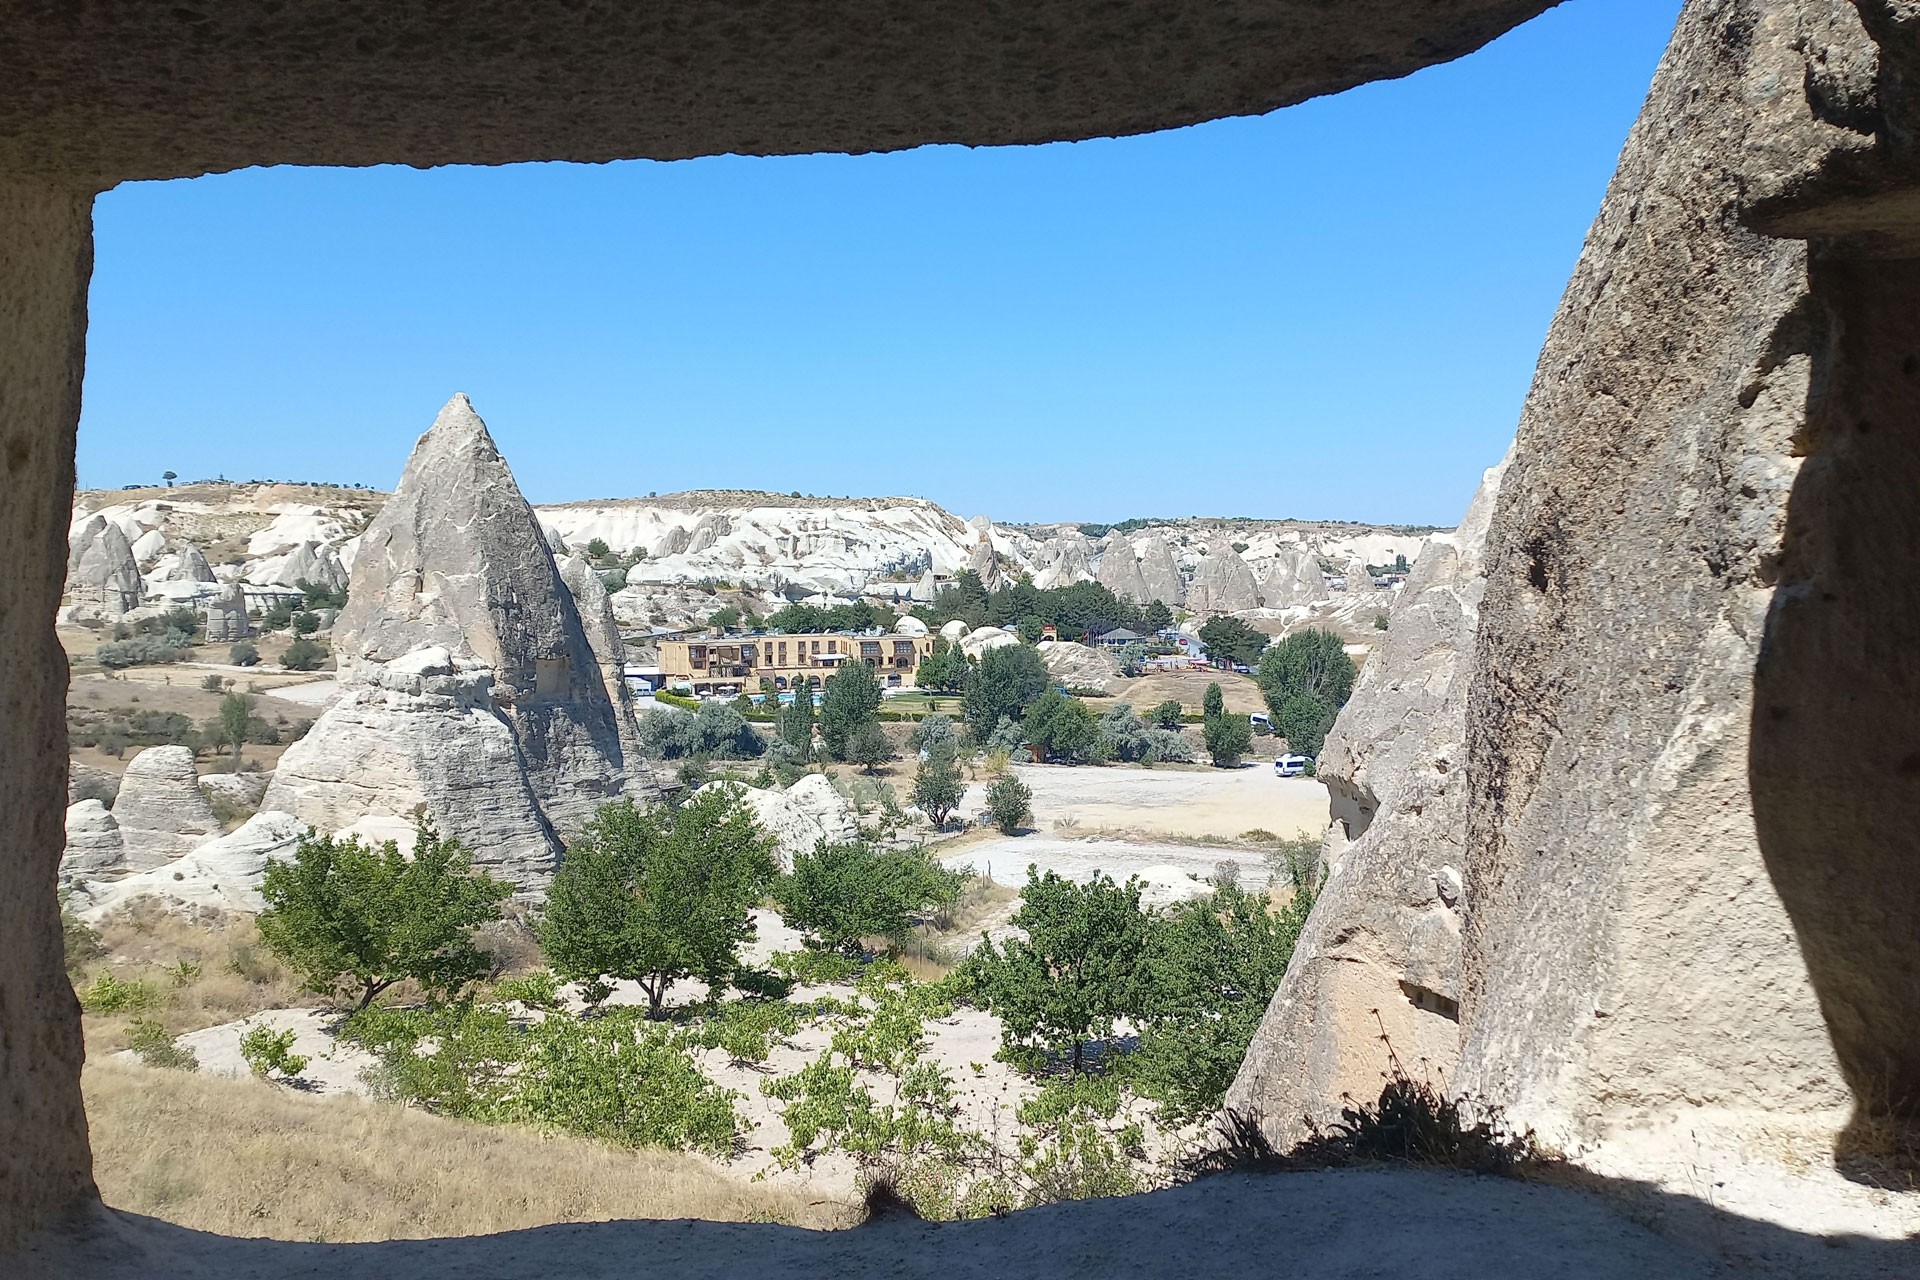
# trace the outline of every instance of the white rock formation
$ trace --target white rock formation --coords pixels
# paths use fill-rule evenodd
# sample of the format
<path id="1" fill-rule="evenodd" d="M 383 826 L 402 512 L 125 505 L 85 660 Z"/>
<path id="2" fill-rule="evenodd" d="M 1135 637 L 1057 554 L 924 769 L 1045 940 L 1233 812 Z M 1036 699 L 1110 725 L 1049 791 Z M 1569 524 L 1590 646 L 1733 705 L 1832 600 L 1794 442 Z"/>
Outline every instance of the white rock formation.
<path id="1" fill-rule="evenodd" d="M 242 912 L 258 912 L 265 906 L 258 894 L 268 859 L 291 860 L 296 844 L 309 828 L 289 814 L 269 811 L 256 814 L 234 832 L 210 841 L 171 863 L 109 882 L 89 881 L 75 887 L 74 902 L 79 918 L 92 922 L 139 898 L 154 897 L 170 904 Z"/>
<path id="2" fill-rule="evenodd" d="M 916 617 L 908 615 L 899 618 L 894 627 L 894 633 L 902 636 L 919 637 L 925 636 L 930 632 L 927 624 Z"/>
<path id="3" fill-rule="evenodd" d="M 1284 549 L 1271 563 L 1261 590 L 1262 602 L 1266 608 L 1279 609 L 1308 605 L 1327 598 L 1330 594 L 1316 554 L 1307 548 Z"/>
<path id="4" fill-rule="evenodd" d="M 595 658 L 614 713 L 622 744 L 624 758 L 638 760 L 640 742 L 631 693 L 624 676 L 627 654 L 609 596 L 599 575 L 583 555 L 574 554 L 560 565 L 561 577 L 572 596 L 588 643 Z"/>
<path id="5" fill-rule="evenodd" d="M 1192 582 L 1187 589 L 1185 606 L 1197 613 L 1223 613 L 1254 609 L 1260 606 L 1260 595 L 1251 570 L 1238 554 L 1228 546 L 1201 559 Z"/>
<path id="6" fill-rule="evenodd" d="M 561 849 L 557 831 L 578 830 L 600 804 L 623 793 L 628 776 L 619 718 L 572 594 L 561 578 L 544 534 L 488 432 L 464 395 L 455 395 L 416 446 L 395 494 L 361 537 L 349 598 L 333 632 L 343 694 L 282 758 L 262 806 L 289 812 L 319 829 L 338 830 L 368 815 L 408 818 L 421 809 L 474 850 L 475 862 L 510 878 L 528 895 L 543 891 Z"/>
<path id="7" fill-rule="evenodd" d="M 203 775 L 198 784 L 210 797 L 219 796 L 238 807 L 253 808 L 258 806 L 273 776 L 270 772 L 221 772 Z"/>
<path id="8" fill-rule="evenodd" d="M 1119 664 L 1115 658 L 1104 651 L 1071 641 L 1043 641 L 1036 646 L 1050 673 L 1064 684 L 1105 689 L 1119 674 Z"/>
<path id="9" fill-rule="evenodd" d="M 139 606 L 145 588 L 138 564 L 126 535 L 116 523 L 96 517 L 85 526 L 86 534 L 77 546 L 70 546 L 69 571 L 65 592 L 84 614 L 115 619 Z"/>
<path id="10" fill-rule="evenodd" d="M 971 657 L 978 658 L 991 649 L 1019 643 L 1018 635 L 996 627 L 986 626 L 968 632 L 957 642 L 962 651 Z"/>
<path id="11" fill-rule="evenodd" d="M 113 812 L 125 850 L 125 867 L 138 871 L 161 865 L 187 853 L 220 831 L 220 825 L 199 785 L 193 752 L 184 746 L 149 746 L 133 757 L 124 774 Z"/>
<path id="12" fill-rule="evenodd" d="M 1463 841 L 1467 796 L 1464 739 L 1475 630 L 1485 583 L 1484 547 L 1506 462 L 1488 471 L 1458 531 L 1434 536 L 1393 606 L 1389 629 L 1374 647 L 1320 755 L 1318 777 L 1329 789 L 1332 823 L 1322 850 L 1329 873 L 1288 970 L 1246 1058 L 1228 1105 L 1263 1114 L 1274 1132 L 1298 1136 L 1307 1120 L 1325 1123 L 1338 1115 L 1343 1095 L 1370 1096 L 1388 1065 L 1382 1030 L 1401 1059 L 1447 1080 L 1459 1055 Z"/>
<path id="13" fill-rule="evenodd" d="M 348 585 L 349 575 L 334 548 L 324 543 L 310 541 L 301 543 L 267 569 L 264 565 L 251 580 L 267 585 L 294 587 L 306 583 L 336 591 Z"/>
<path id="14" fill-rule="evenodd" d="M 845 798 L 832 786 L 832 780 L 823 774 L 808 774 L 795 781 L 784 793 L 788 801 L 819 823 L 827 838 L 836 842 L 850 841 L 858 837 L 858 825 L 855 813 Z"/>
<path id="15" fill-rule="evenodd" d="M 164 571 L 156 574 L 156 581 L 170 581 L 210 583 L 217 581 L 216 576 L 199 547 L 188 542 L 179 552 L 171 564 L 167 565 Z"/>
<path id="16" fill-rule="evenodd" d="M 1110 539 L 1098 563 L 1098 581 L 1121 599 L 1138 603 L 1146 603 L 1147 590 L 1132 543 L 1124 537 L 1116 536 Z"/>
<path id="17" fill-rule="evenodd" d="M 210 643 L 239 641 L 253 632 L 243 588 L 237 583 L 233 583 L 200 600 L 205 639 Z"/>
<path id="18" fill-rule="evenodd" d="M 1177 562 L 1167 541 L 1160 534 L 1152 534 L 1139 544 L 1139 569 L 1147 601 L 1159 600 L 1171 609 L 1183 607 L 1185 599 L 1185 587 Z"/>
<path id="19" fill-rule="evenodd" d="M 125 850 L 117 821 L 111 812 L 98 799 L 86 799 L 70 805 L 65 818 L 66 845 L 59 866 L 59 878 L 63 885 L 80 878 L 112 875 L 125 869 Z"/>
<path id="20" fill-rule="evenodd" d="M 967 624 L 963 620 L 955 619 L 942 625 L 939 632 L 940 636 L 951 644 L 957 644 L 966 638 L 969 632 Z"/>
<path id="21" fill-rule="evenodd" d="M 751 810 L 755 823 L 777 841 L 776 853 L 784 867 L 790 868 L 795 854 L 810 852 L 822 840 L 842 840 L 850 837 L 831 832 L 816 814 L 820 799 L 807 791 L 796 797 L 776 790 L 742 787 L 732 784 L 715 782 L 700 788 L 696 795 L 718 787 L 735 786 L 741 793 L 742 802 Z"/>

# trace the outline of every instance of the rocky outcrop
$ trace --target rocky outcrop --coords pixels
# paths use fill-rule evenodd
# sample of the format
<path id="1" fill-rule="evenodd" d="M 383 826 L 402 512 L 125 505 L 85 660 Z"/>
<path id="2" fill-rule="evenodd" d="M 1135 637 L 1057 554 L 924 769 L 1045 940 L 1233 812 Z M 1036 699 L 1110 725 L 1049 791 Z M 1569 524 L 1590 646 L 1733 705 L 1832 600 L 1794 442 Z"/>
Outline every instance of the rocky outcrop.
<path id="1" fill-rule="evenodd" d="M 1434 854 L 1458 844 L 1461 862 L 1436 868 L 1429 907 L 1409 863 L 1387 860 L 1373 889 L 1329 887 L 1281 995 L 1317 1003 L 1306 1012 L 1275 1004 L 1229 1098 L 1285 1126 L 1286 1064 L 1312 1064 L 1319 1049 L 1294 1041 L 1353 1007 L 1392 1009 L 1396 1023 L 1439 987 L 1416 983 L 1395 1007 L 1390 985 L 1416 915 L 1459 912 L 1458 1008 L 1458 1057 L 1451 1088 L 1496 1103 L 1551 1142 L 1569 1147 L 1708 1110 L 1754 1124 L 1843 1125 L 1849 1112 L 1910 1125 L 1920 1088 L 1920 944 L 1911 730 L 1920 706 L 1903 653 L 1920 640 L 1920 605 L 1906 576 L 1881 573 L 1869 548 L 1911 544 L 1919 467 L 1905 423 L 1913 419 L 1914 269 L 1895 248 L 1909 202 L 1857 199 L 1875 181 L 1912 43 L 1880 6 L 1809 0 L 1691 0 L 1548 335 L 1486 539 L 1484 589 L 1464 711 L 1465 816 L 1418 838 Z M 1376 981 L 1343 997 L 1311 973 L 1338 917 L 1386 922 Z M 1364 844 L 1430 781 L 1418 772 L 1396 801 L 1377 762 L 1366 785 L 1381 802 Z M 1817 253 L 1751 229 L 1768 221 L 1831 237 Z"/>
<path id="2" fill-rule="evenodd" d="M 265 581 L 269 585 L 295 587 L 305 584 L 324 587 L 333 592 L 348 586 L 349 576 L 334 548 L 326 543 L 304 541 L 285 556 Z"/>
<path id="3" fill-rule="evenodd" d="M 1329 596 L 1317 556 L 1311 549 L 1296 548 L 1282 551 L 1269 567 L 1261 591 L 1263 605 L 1274 610 L 1312 604 Z"/>
<path id="4" fill-rule="evenodd" d="M 269 859 L 290 860 L 308 826 L 284 812 L 261 812 L 230 834 L 213 839 L 169 864 L 108 882 L 89 881 L 77 884 L 73 895 L 76 912 L 83 920 L 96 921 L 120 907 L 141 898 L 156 898 L 170 905 L 252 913 L 264 908 L 259 891 Z"/>
<path id="5" fill-rule="evenodd" d="M 1019 637 L 1012 632 L 997 627 L 985 626 L 966 632 L 956 643 L 966 655 L 977 659 L 989 650 L 1019 643 Z"/>
<path id="6" fill-rule="evenodd" d="M 63 886 L 79 878 L 110 875 L 125 870 L 126 856 L 117 821 L 109 810 L 97 799 L 86 799 L 71 805 L 66 814 L 66 844 L 59 866 L 59 876 Z"/>
<path id="7" fill-rule="evenodd" d="M 1287 1139 L 1303 1136 L 1308 1124 L 1335 1120 L 1347 1097 L 1374 1097 L 1388 1069 L 1388 1046 L 1413 1072 L 1449 1081 L 1458 1063 L 1462 881 L 1468 784 L 1464 761 L 1466 699 L 1480 598 L 1485 588 L 1482 550 L 1505 463 L 1489 471 L 1459 529 L 1430 543 L 1393 607 L 1388 631 L 1374 648 L 1319 757 L 1318 777 L 1328 787 L 1332 822 L 1323 846 L 1324 884 L 1287 972 L 1249 1051 L 1227 1106 L 1266 1117 L 1270 1129 Z"/>
<path id="8" fill-rule="evenodd" d="M 1368 570 L 1366 561 L 1358 556 L 1349 558 L 1343 572 L 1349 592 L 1360 592 L 1372 590 L 1372 576 Z"/>
<path id="9" fill-rule="evenodd" d="M 144 582 L 128 539 L 118 525 L 96 516 L 85 525 L 78 546 L 71 546 L 66 594 L 83 613 L 89 616 L 116 618 L 138 607 L 144 590 Z"/>
<path id="10" fill-rule="evenodd" d="M 700 518 L 689 534 L 683 554 L 695 555 L 708 551 L 723 537 L 732 532 L 731 522 L 725 514 L 711 513 Z"/>
<path id="11" fill-rule="evenodd" d="M 730 787 L 737 790 L 759 828 L 776 839 L 776 852 L 783 866 L 790 868 L 795 855 L 812 851 L 820 841 L 845 841 L 857 836 L 857 826 L 851 810 L 823 775 L 811 775 L 796 782 L 789 792 L 740 786 L 730 783 L 708 783 L 696 795 L 713 789 Z"/>
<path id="12" fill-rule="evenodd" d="M 132 758 L 124 774 L 113 811 L 126 852 L 125 867 L 137 871 L 161 865 L 188 852 L 220 831 L 220 825 L 199 785 L 193 751 L 180 745 L 147 747 Z"/>
<path id="13" fill-rule="evenodd" d="M 1155 534 L 1145 539 L 1139 547 L 1139 569 L 1147 601 L 1159 600 L 1173 610 L 1184 605 L 1184 584 L 1170 546 L 1162 536 Z"/>
<path id="14" fill-rule="evenodd" d="M 246 638 L 253 632 L 244 591 L 238 583 L 233 583 L 200 601 L 205 640 L 210 643 L 231 642 Z"/>
<path id="15" fill-rule="evenodd" d="M 1194 578 L 1186 591 L 1185 607 L 1199 614 L 1236 612 L 1258 608 L 1261 600 L 1257 585 L 1250 569 L 1237 553 L 1229 547 L 1203 557 L 1197 566 Z"/>
<path id="16" fill-rule="evenodd" d="M 1047 550 L 1047 563 L 1034 577 L 1035 585 L 1043 589 L 1055 589 L 1093 578 L 1088 540 L 1076 534 L 1050 541 Z"/>
<path id="17" fill-rule="evenodd" d="M 1119 663 L 1113 656 L 1102 650 L 1071 641 L 1043 641 L 1036 646 L 1050 673 L 1060 682 L 1071 686 L 1104 689 L 1119 675 Z"/>
<path id="18" fill-rule="evenodd" d="M 1150 597 L 1132 544 L 1125 537 L 1113 537 L 1098 564 L 1098 581 L 1120 599 L 1145 604 Z"/>
<path id="19" fill-rule="evenodd" d="M 156 580 L 165 581 L 214 583 L 216 576 L 199 547 L 187 542 L 164 572 L 156 575 Z"/>
<path id="20" fill-rule="evenodd" d="M 210 797 L 220 797 L 237 808 L 254 809 L 259 805 L 272 778 L 270 772 L 241 772 L 237 773 L 214 773 L 201 777 L 199 785 Z"/>
<path id="21" fill-rule="evenodd" d="M 593 653 L 614 714 L 623 748 L 623 759 L 637 759 L 640 753 L 640 742 L 634 714 L 632 695 L 625 678 L 626 648 L 614 614 L 610 598 L 599 575 L 583 555 L 572 555 L 560 565 L 562 580 L 572 595 L 588 644 Z"/>
<path id="22" fill-rule="evenodd" d="M 620 720 L 602 668 L 538 523 L 486 429 L 465 396 L 454 396 L 417 444 L 396 492 L 361 538 L 348 603 L 333 631 L 344 694 L 282 758 L 263 804 L 330 831 L 372 814 L 408 818 L 421 808 L 475 850 L 475 861 L 513 879 L 525 893 L 541 891 L 560 851 L 557 830 L 578 830 L 600 804 L 621 794 L 627 780 Z"/>
<path id="23" fill-rule="evenodd" d="M 788 801 L 819 824 L 827 839 L 838 842 L 854 840 L 858 835 L 858 825 L 854 811 L 845 798 L 833 787 L 832 779 L 823 774 L 807 774 L 786 788 L 784 794 Z"/>

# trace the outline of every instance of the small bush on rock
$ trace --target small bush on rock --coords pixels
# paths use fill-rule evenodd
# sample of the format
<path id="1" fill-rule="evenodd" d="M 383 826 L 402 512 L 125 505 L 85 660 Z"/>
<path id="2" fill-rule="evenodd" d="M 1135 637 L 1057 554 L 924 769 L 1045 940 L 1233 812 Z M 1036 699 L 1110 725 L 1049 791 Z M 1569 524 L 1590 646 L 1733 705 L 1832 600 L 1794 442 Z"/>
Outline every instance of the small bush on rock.
<path id="1" fill-rule="evenodd" d="M 307 1068 L 309 1058 L 292 1052 L 297 1033 L 290 1029 L 276 1031 L 263 1023 L 249 1031 L 240 1039 L 239 1049 L 254 1076 L 264 1078 L 275 1072 L 287 1080 L 296 1077 Z"/>

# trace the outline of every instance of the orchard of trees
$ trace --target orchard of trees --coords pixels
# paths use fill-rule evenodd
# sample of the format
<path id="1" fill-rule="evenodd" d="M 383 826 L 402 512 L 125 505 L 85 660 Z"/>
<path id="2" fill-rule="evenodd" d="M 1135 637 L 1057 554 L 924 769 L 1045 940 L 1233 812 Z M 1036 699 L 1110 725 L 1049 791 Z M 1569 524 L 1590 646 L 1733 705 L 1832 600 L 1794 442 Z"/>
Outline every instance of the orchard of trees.
<path id="1" fill-rule="evenodd" d="M 1172 611 L 1159 600 L 1140 606 L 1118 597 L 1108 588 L 1096 582 L 1078 582 L 1060 588 L 1040 589 L 1025 577 L 989 592 L 975 571 L 964 570 L 927 605 L 914 609 L 914 614 L 936 628 L 958 618 L 971 629 L 989 625 L 1019 631 L 1037 640 L 1042 626 L 1053 625 L 1062 639 L 1078 639 L 1098 622 L 1151 634 L 1172 624 Z"/>

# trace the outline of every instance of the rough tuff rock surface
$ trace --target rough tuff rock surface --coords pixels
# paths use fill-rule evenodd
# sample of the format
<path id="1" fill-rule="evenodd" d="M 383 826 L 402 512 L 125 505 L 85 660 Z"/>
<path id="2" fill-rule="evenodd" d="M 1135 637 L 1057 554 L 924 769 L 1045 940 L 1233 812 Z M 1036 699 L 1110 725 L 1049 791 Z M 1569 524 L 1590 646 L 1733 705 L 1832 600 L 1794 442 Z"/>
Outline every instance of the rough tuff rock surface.
<path id="1" fill-rule="evenodd" d="M 284 557 L 270 575 L 264 579 L 265 584 L 292 587 L 309 584 L 336 591 L 348 585 L 349 575 L 334 548 L 324 543 L 308 541 L 301 543 Z"/>
<path id="2" fill-rule="evenodd" d="M 1186 592 L 1185 607 L 1199 613 L 1222 613 L 1254 609 L 1260 607 L 1261 599 L 1252 571 L 1236 552 L 1229 547 L 1202 557 Z"/>
<path id="3" fill-rule="evenodd" d="M 1920 486 L 1920 387 L 1916 381 L 1920 169 L 1904 149 L 1920 106 L 1904 97 L 1916 58 L 1916 34 L 1880 4 L 1814 0 L 1694 0 L 1687 6 L 1548 337 L 1486 539 L 1484 591 L 1464 713 L 1467 798 L 1458 837 L 1429 828 L 1365 887 L 1353 882 L 1351 849 L 1281 995 L 1325 1008 L 1273 1008 L 1233 1096 L 1285 1105 L 1287 1062 L 1315 1065 L 1319 1028 L 1364 997 L 1388 1002 L 1393 965 L 1415 958 L 1416 871 L 1433 867 L 1435 898 L 1460 897 L 1459 1056 L 1452 1087 L 1490 1100 L 1559 1145 L 1608 1141 L 1706 1109 L 1747 1123 L 1845 1124 L 1849 1105 L 1913 1125 L 1920 1092 L 1920 880 L 1913 868 L 1920 809 L 1913 735 L 1920 704 L 1907 655 L 1920 640 L 1920 598 L 1909 576 L 1883 572 L 1884 548 L 1914 545 Z M 1395 925 L 1369 994 L 1316 990 L 1316 963 L 1339 917 Z M 1366 776 L 1382 807 L 1362 846 L 1418 794 L 1389 795 L 1378 760 Z M 1770 217 L 1822 238 L 1814 250 L 1748 229 Z M 1465 850 L 1457 891 L 1433 856 L 1455 844 Z"/>
<path id="4" fill-rule="evenodd" d="M 1137 603 L 1146 603 L 1150 598 L 1133 545 L 1125 537 L 1116 537 L 1111 540 L 1098 565 L 1098 581 L 1119 598 Z"/>
<path id="5" fill-rule="evenodd" d="M 211 583 L 217 580 L 200 547 L 189 543 L 179 553 L 177 558 L 164 575 L 160 575 L 165 581 L 199 582 Z"/>
<path id="6" fill-rule="evenodd" d="M 1105 689 L 1119 674 L 1119 664 L 1116 658 L 1104 651 L 1072 641 L 1043 641 L 1036 646 L 1050 673 L 1065 684 Z"/>
<path id="7" fill-rule="evenodd" d="M 113 811 L 125 849 L 125 866 L 136 871 L 152 868 L 188 852 L 221 830 L 220 825 L 199 783 L 193 751 L 183 746 L 158 746 L 146 748 L 133 757 L 124 774 Z"/>
<path id="8" fill-rule="evenodd" d="M 1376 1096 L 1388 1068 L 1387 1044 L 1412 1073 L 1449 1081 L 1458 1059 L 1463 846 L 1468 786 L 1465 763 L 1466 697 L 1480 600 L 1485 587 L 1483 549 L 1505 462 L 1488 471 L 1459 530 L 1433 538 L 1394 604 L 1388 632 L 1374 647 L 1320 755 L 1318 777 L 1328 787 L 1332 820 L 1322 851 L 1326 878 L 1281 987 L 1269 1007 L 1226 1105 L 1262 1117 L 1283 1141 L 1304 1137 L 1308 1124 L 1336 1120 L 1345 1098 Z"/>
<path id="9" fill-rule="evenodd" d="M 236 583 L 227 586 L 200 602 L 205 639 L 208 643 L 231 642 L 246 638 L 253 632 L 243 587 Z"/>
<path id="10" fill-rule="evenodd" d="M 125 869 L 126 855 L 117 820 L 98 799 L 86 799 L 70 805 L 66 818 L 66 843 L 59 867 L 59 879 L 64 885 L 78 878 L 111 874 Z"/>
<path id="11" fill-rule="evenodd" d="M 1147 601 L 1159 600 L 1171 609 L 1183 607 L 1185 597 L 1185 588 L 1177 562 L 1165 538 L 1156 534 L 1148 537 L 1139 546 L 1139 569 Z"/>
<path id="12" fill-rule="evenodd" d="M 213 908 L 226 911 L 257 912 L 265 907 L 259 893 L 268 859 L 291 860 L 298 842 L 309 827 L 286 813 L 263 811 L 229 834 L 213 839 L 168 865 L 105 882 L 84 883 L 76 887 L 73 902 L 81 919 L 95 922 L 125 904 L 144 897 L 155 897 L 170 905 Z"/>
<path id="13" fill-rule="evenodd" d="M 84 610 L 102 617 L 117 617 L 139 606 L 144 587 L 138 564 L 126 535 L 117 524 L 100 520 L 97 527 L 90 521 L 87 527 L 90 531 L 70 554 L 66 594 Z"/>
<path id="14" fill-rule="evenodd" d="M 571 594 L 589 646 L 592 651 L 615 718 L 625 761 L 637 761 L 640 756 L 640 741 L 631 692 L 625 678 L 626 648 L 605 586 L 584 555 L 574 554 L 560 564 L 561 578 Z"/>
<path id="15" fill-rule="evenodd" d="M 263 806 L 291 813 L 316 827 L 333 831 L 367 815 L 410 816 L 420 807 L 475 850 L 476 863 L 495 868 L 530 893 L 543 888 L 560 850 L 556 830 L 577 830 L 627 782 L 621 723 L 602 668 L 538 524 L 484 425 L 464 395 L 456 395 L 417 444 L 396 492 L 361 538 L 349 600 L 333 631 L 344 694 L 282 758 Z"/>
<path id="16" fill-rule="evenodd" d="M 755 822 L 777 841 L 776 853 L 784 867 L 790 868 L 795 854 L 811 852 L 821 840 L 846 841 L 857 835 L 857 824 L 850 808 L 822 774 L 798 780 L 788 792 L 739 786 L 732 783 L 717 782 L 705 784 L 699 791 L 730 787 L 740 792 L 743 803 L 751 810 Z"/>
<path id="17" fill-rule="evenodd" d="M 1269 567 L 1261 591 L 1263 605 L 1268 608 L 1277 609 L 1308 605 L 1329 596 L 1317 556 L 1310 549 L 1301 548 L 1282 552 Z"/>

